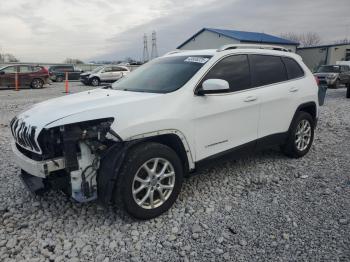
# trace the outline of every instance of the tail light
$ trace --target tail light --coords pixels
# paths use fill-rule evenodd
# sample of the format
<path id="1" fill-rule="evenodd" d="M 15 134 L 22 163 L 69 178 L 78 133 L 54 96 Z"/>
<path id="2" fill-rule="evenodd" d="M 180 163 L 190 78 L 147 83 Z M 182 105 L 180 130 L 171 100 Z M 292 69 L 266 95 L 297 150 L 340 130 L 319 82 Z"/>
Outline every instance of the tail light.
<path id="1" fill-rule="evenodd" d="M 50 75 L 50 74 L 47 68 L 46 67 L 42 67 L 42 68 L 41 72 L 46 74 Z"/>
<path id="2" fill-rule="evenodd" d="M 315 80 L 318 86 L 320 83 L 319 78 L 316 76 L 314 76 Z"/>

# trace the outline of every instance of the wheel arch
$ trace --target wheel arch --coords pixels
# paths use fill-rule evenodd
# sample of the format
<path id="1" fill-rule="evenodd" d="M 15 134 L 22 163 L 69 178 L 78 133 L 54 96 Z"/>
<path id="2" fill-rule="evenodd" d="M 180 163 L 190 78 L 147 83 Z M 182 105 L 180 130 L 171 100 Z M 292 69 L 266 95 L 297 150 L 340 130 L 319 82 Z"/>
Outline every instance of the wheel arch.
<path id="1" fill-rule="evenodd" d="M 171 148 L 177 153 L 181 160 L 183 164 L 184 168 L 184 174 L 188 174 L 192 170 L 195 168 L 194 159 L 191 152 L 189 145 L 184 135 L 179 130 L 170 130 L 162 130 L 148 133 L 131 137 L 131 138 L 127 140 L 138 140 L 141 142 L 156 142 L 165 145 Z"/>
<path id="2" fill-rule="evenodd" d="M 126 141 L 117 142 L 115 145 L 108 149 L 108 151 L 101 160 L 100 168 L 98 174 L 98 199 L 101 204 L 108 204 L 111 200 L 115 185 L 118 180 L 119 171 L 127 154 L 134 146 L 147 142 L 155 142 L 163 144 L 173 149 L 178 155 L 184 166 L 184 176 L 188 175 L 190 171 L 194 169 L 194 164 L 190 149 L 186 140 L 182 133 L 176 130 L 164 130 L 140 135 L 133 137 Z"/>
<path id="3" fill-rule="evenodd" d="M 309 113 L 312 117 L 315 124 L 316 126 L 317 122 L 317 106 L 315 102 L 313 101 L 309 101 L 311 102 L 302 103 L 304 104 L 299 105 L 295 112 L 291 122 L 288 130 L 290 130 L 291 127 L 299 111 L 300 112 L 304 112 Z"/>

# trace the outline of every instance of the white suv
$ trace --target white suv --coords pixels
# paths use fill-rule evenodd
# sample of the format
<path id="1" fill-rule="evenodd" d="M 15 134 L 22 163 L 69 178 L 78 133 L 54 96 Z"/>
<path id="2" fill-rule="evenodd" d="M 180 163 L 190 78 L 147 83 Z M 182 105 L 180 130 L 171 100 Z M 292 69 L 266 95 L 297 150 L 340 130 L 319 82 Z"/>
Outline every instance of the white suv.
<path id="1" fill-rule="evenodd" d="M 156 217 L 171 207 L 180 192 L 183 178 L 196 170 L 202 163 L 228 152 L 240 152 L 244 149 L 252 150 L 277 144 L 290 157 L 302 157 L 308 152 L 312 144 L 318 115 L 318 88 L 314 77 L 298 55 L 277 47 L 244 45 L 229 45 L 217 50 L 175 51 L 142 66 L 107 89 L 97 89 L 54 99 L 40 103 L 20 114 L 11 121 L 11 128 L 14 138 L 13 149 L 23 180 L 33 192 L 41 192 L 49 188 L 61 189 L 80 203 L 96 199 L 105 204 L 112 203 L 120 204 L 134 217 L 145 219 Z"/>

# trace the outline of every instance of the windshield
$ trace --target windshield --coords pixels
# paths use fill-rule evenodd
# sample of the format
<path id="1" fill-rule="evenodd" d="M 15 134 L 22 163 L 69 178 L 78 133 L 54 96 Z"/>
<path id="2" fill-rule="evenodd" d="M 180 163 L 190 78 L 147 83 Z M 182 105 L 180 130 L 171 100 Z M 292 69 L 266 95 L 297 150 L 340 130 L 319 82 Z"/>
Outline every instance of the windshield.
<path id="1" fill-rule="evenodd" d="M 104 69 L 104 66 L 100 66 L 96 68 L 91 71 L 92 73 L 96 73 L 99 72 L 103 67 Z"/>
<path id="2" fill-rule="evenodd" d="M 320 73 L 336 73 L 340 72 L 340 66 L 321 66 L 318 70 L 317 72 Z"/>
<path id="3" fill-rule="evenodd" d="M 140 92 L 162 93 L 166 93 L 174 91 L 182 87 L 185 83 L 189 81 L 192 77 L 212 56 L 175 56 L 173 57 L 167 57 L 156 59 L 143 65 L 134 72 L 116 82 L 112 85 L 113 89 L 120 90 Z"/>

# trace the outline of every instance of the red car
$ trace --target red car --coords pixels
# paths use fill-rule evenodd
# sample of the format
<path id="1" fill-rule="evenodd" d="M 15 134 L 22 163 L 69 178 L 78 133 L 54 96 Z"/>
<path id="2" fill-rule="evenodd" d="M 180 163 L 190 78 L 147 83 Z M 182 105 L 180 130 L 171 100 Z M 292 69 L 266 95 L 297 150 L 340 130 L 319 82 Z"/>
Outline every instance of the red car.
<path id="1" fill-rule="evenodd" d="M 21 65 L 11 65 L 0 68 L 0 88 L 15 88 L 16 84 L 16 73 L 18 80 L 18 88 L 41 88 L 48 83 L 49 79 L 49 72 L 45 67 L 41 66 L 37 66 L 20 64 Z"/>

